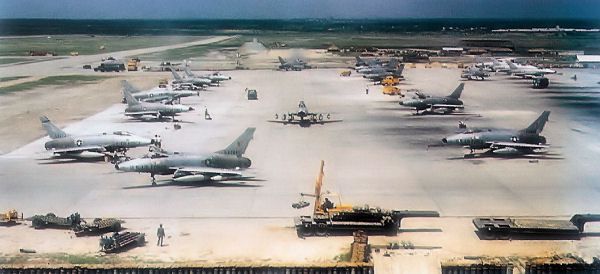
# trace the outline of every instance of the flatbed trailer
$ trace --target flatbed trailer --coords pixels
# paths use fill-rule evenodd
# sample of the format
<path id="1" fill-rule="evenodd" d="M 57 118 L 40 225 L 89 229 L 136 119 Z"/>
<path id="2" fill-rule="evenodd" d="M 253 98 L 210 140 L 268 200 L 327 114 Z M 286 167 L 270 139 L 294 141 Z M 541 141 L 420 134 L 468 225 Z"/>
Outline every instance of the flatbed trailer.
<path id="1" fill-rule="evenodd" d="M 30 218 L 32 225 L 35 229 L 53 228 L 66 229 L 70 229 L 81 222 L 80 214 L 76 213 L 72 214 L 66 218 L 58 217 L 53 213 L 49 213 L 45 215 L 36 215 Z"/>
<path id="2" fill-rule="evenodd" d="M 108 237 L 101 236 L 100 243 L 101 251 L 105 253 L 117 253 L 133 247 L 142 246 L 145 244 L 145 234 L 138 232 L 129 232 L 119 233 L 115 232 L 112 236 Z"/>
<path id="3" fill-rule="evenodd" d="M 506 217 L 482 217 L 473 219 L 473 223 L 477 229 L 477 233 L 484 239 L 492 240 L 497 239 L 510 239 L 522 237 L 544 236 L 548 236 L 570 238 L 577 238 L 581 237 L 584 231 L 584 227 L 587 222 L 593 222 L 600 221 L 600 214 L 576 214 L 569 220 L 557 220 L 535 219 L 516 218 Z"/>
<path id="4" fill-rule="evenodd" d="M 351 211 L 344 211 L 331 214 L 316 214 L 312 216 L 301 216 L 295 218 L 295 225 L 298 237 L 322 236 L 337 235 L 351 235 L 351 233 L 358 230 L 362 230 L 371 235 L 386 235 L 393 236 L 398 234 L 401 224 L 402 219 L 410 217 L 439 217 L 439 213 L 435 211 L 389 211 L 371 208 L 364 208 L 362 209 L 355 209 Z"/>
<path id="5" fill-rule="evenodd" d="M 121 230 L 121 225 L 122 221 L 117 219 L 109 218 L 105 219 L 97 218 L 90 223 L 88 223 L 84 220 L 79 224 L 73 227 L 73 230 L 76 236 L 83 236 L 96 235 L 108 232 L 117 232 Z"/>

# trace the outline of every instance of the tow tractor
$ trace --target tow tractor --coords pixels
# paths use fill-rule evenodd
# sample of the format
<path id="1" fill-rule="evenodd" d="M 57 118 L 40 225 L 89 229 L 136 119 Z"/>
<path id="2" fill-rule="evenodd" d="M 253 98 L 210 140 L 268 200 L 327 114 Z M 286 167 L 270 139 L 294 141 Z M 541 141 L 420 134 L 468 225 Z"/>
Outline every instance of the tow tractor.
<path id="1" fill-rule="evenodd" d="M 328 192 L 324 193 L 321 191 L 324 174 L 323 170 L 325 161 L 321 161 L 320 171 L 315 184 L 315 190 L 314 194 L 301 193 L 301 201 L 291 206 L 299 209 L 310 205 L 302 198 L 306 196 L 315 198 L 313 212 L 313 216 L 300 216 L 295 218 L 295 226 L 298 237 L 322 236 L 337 235 L 351 235 L 351 233 L 358 230 L 362 230 L 371 235 L 379 234 L 390 235 L 397 235 L 403 218 L 412 217 L 439 217 L 439 213 L 435 211 L 410 211 L 388 210 L 366 206 L 362 207 L 354 207 L 350 205 L 342 204 L 338 196 L 338 204 L 336 205 L 324 196 L 332 194 Z"/>
<path id="2" fill-rule="evenodd" d="M 23 214 L 21 213 L 20 217 L 19 214 L 16 210 L 13 209 L 6 212 L 1 213 L 0 216 L 0 226 L 10 226 L 19 224 L 23 219 Z"/>

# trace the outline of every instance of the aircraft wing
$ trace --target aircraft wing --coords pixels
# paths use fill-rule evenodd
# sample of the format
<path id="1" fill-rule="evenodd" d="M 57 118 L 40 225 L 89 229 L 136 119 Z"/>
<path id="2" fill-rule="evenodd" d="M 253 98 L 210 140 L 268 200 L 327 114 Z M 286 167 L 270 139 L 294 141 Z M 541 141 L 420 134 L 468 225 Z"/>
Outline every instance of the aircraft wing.
<path id="1" fill-rule="evenodd" d="M 435 104 L 430 106 L 433 108 L 464 108 L 464 106 L 462 105 L 456 105 L 440 104 Z"/>
<path id="2" fill-rule="evenodd" d="M 78 153 L 86 151 L 97 152 L 101 153 L 106 151 L 105 147 L 99 146 L 78 146 L 78 147 L 59 149 L 54 149 L 50 150 L 51 152 L 59 154 L 64 153 Z"/>
<path id="3" fill-rule="evenodd" d="M 542 149 L 550 147 L 547 145 L 540 145 L 524 143 L 503 142 L 491 142 L 490 144 L 490 148 L 495 149 L 507 148 L 524 149 Z"/>
<path id="4" fill-rule="evenodd" d="M 215 181 L 220 181 L 230 179 L 238 178 L 242 178 L 245 176 L 240 172 L 235 170 L 227 169 L 222 169 L 206 167 L 185 167 L 176 169 L 173 176 L 175 181 L 187 182 L 196 181 L 206 181 L 210 180 Z"/>
<path id="5" fill-rule="evenodd" d="M 151 115 L 155 116 L 159 115 L 159 112 L 157 111 L 140 111 L 136 112 L 125 112 L 125 115 L 128 116 L 138 116 Z"/>

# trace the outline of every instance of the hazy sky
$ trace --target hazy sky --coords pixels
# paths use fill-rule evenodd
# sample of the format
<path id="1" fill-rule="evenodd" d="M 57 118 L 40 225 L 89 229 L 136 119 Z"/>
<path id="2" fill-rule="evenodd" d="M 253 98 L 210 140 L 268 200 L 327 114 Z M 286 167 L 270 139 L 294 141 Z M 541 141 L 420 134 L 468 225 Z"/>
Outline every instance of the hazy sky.
<path id="1" fill-rule="evenodd" d="M 600 18 L 600 0 L 168 0 L 0 0 L 0 18 L 57 18 L 80 19 L 185 19 L 192 18 L 196 19 L 209 18 L 222 19 L 237 18 L 252 19 L 275 18 L 279 19 L 300 18 L 468 18 Z"/>

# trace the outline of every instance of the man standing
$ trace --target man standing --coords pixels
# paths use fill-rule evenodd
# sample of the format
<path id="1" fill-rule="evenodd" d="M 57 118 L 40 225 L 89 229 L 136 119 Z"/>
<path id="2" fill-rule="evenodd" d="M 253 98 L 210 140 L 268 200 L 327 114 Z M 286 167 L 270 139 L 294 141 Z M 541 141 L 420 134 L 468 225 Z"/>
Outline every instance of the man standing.
<path id="1" fill-rule="evenodd" d="M 165 234 L 165 232 L 162 224 L 161 223 L 157 231 L 157 235 L 158 239 L 157 246 L 161 246 L 163 245 L 163 241 Z"/>

